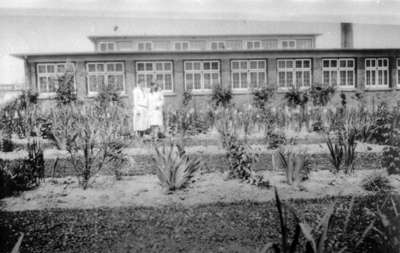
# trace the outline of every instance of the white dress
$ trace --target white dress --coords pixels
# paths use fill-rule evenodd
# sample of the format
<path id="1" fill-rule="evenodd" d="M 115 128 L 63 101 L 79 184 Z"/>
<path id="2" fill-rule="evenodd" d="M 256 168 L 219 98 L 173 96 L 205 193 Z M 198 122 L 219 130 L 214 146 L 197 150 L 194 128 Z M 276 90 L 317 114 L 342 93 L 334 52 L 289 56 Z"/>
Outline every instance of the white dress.
<path id="1" fill-rule="evenodd" d="M 148 92 L 145 90 L 143 90 L 138 87 L 137 87 L 133 89 L 133 130 L 136 131 L 144 131 L 148 129 L 149 128 L 148 115 Z"/>
<path id="2" fill-rule="evenodd" d="M 159 92 L 155 92 L 149 93 L 149 125 L 152 126 L 157 126 L 162 127 L 163 125 L 163 113 L 162 109 L 164 102 L 164 97 L 162 91 L 157 91 Z"/>

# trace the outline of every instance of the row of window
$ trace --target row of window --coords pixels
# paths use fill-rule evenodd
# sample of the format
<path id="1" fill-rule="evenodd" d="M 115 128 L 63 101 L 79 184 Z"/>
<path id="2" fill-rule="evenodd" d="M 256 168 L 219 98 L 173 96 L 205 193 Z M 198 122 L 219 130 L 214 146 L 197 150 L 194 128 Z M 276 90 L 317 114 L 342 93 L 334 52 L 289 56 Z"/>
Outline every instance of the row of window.
<path id="1" fill-rule="evenodd" d="M 242 49 L 257 50 L 263 49 L 262 40 L 247 40 L 243 42 Z M 224 50 L 231 49 L 226 41 L 209 41 L 208 44 L 208 49 L 213 50 Z M 112 51 L 116 51 L 117 49 L 116 43 L 111 41 L 106 42 L 99 42 L 98 45 L 99 50 L 103 52 Z M 182 51 L 191 50 L 190 43 L 189 41 L 173 41 L 173 50 Z M 154 49 L 153 41 L 138 41 L 137 44 L 137 51 L 150 51 Z M 285 49 L 296 49 L 296 40 L 278 40 L 278 48 Z"/>
<path id="2" fill-rule="evenodd" d="M 91 62 L 86 64 L 87 78 L 87 89 L 89 95 L 96 94 L 105 84 L 113 86 L 121 92 L 125 90 L 125 67 L 123 62 Z M 186 90 L 206 91 L 221 83 L 221 71 L 220 60 L 208 60 L 206 61 L 184 61 L 184 81 Z M 266 85 L 267 81 L 267 60 L 232 60 L 230 64 L 232 88 L 236 90 L 245 90 Z M 292 87 L 307 88 L 312 85 L 312 68 L 311 59 L 277 59 L 277 79 L 278 87 L 283 89 Z M 355 87 L 356 73 L 354 59 L 346 58 L 339 58 L 335 59 L 322 59 L 322 65 L 323 85 L 337 87 L 343 89 L 351 89 Z M 148 88 L 152 82 L 158 83 L 164 91 L 173 91 L 173 61 L 144 61 L 136 63 L 136 83 L 144 83 Z M 387 58 L 367 58 L 365 62 L 365 84 L 367 89 L 389 87 L 389 63 Z M 46 63 L 37 65 L 38 88 L 41 93 L 50 93 L 55 92 L 59 76 L 65 73 L 67 66 L 63 63 Z M 400 59 L 397 59 L 397 79 L 400 86 Z"/>

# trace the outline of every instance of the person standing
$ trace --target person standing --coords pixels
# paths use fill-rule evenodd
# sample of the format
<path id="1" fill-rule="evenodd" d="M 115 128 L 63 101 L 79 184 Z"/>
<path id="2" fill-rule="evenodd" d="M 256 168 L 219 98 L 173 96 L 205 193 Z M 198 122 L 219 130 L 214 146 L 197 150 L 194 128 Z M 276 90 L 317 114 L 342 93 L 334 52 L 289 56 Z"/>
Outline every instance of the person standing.
<path id="1" fill-rule="evenodd" d="M 157 139 L 161 129 L 162 129 L 163 125 L 163 113 L 164 97 L 159 85 L 159 84 L 153 82 L 152 84 L 151 82 L 151 87 L 149 95 L 149 124 L 151 128 L 152 134 L 153 139 Z"/>
<path id="2" fill-rule="evenodd" d="M 137 86 L 133 89 L 133 129 L 138 135 L 142 137 L 143 136 L 145 131 L 149 128 L 148 114 L 149 104 L 149 93 L 145 87 L 144 81 L 140 81 Z"/>

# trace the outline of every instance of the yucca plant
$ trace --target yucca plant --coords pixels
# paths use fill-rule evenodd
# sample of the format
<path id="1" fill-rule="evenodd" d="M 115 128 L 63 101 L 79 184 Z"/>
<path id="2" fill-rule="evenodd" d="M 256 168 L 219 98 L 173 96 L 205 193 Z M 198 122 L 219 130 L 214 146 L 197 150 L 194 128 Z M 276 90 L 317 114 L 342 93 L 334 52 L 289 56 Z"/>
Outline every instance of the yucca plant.
<path id="1" fill-rule="evenodd" d="M 292 151 L 287 151 L 286 154 L 281 151 L 278 151 L 282 167 L 285 170 L 287 182 L 290 185 L 297 184 L 302 181 L 307 179 L 310 171 L 310 161 L 305 153 L 296 153 Z"/>
<path id="2" fill-rule="evenodd" d="M 339 172 L 343 159 L 343 146 L 338 143 L 333 143 L 331 139 L 331 138 L 328 137 L 327 140 L 327 145 L 329 150 L 330 156 L 329 160 L 333 166 L 335 170 L 335 172 Z"/>
<path id="3" fill-rule="evenodd" d="M 344 170 L 346 174 L 350 173 L 354 171 L 354 163 L 356 158 L 356 154 L 355 150 L 357 145 L 356 140 L 357 132 L 355 128 L 352 128 L 345 131 L 343 143 L 343 158 Z"/>
<path id="4" fill-rule="evenodd" d="M 163 188 L 170 192 L 186 187 L 191 181 L 195 173 L 200 170 L 202 166 L 201 162 L 198 158 L 194 158 L 190 157 L 186 154 L 184 149 L 179 145 L 172 143 L 168 146 L 164 145 L 160 148 L 156 147 L 155 150 L 155 154 L 153 158 L 156 164 L 156 170 L 157 176 Z"/>
<path id="5" fill-rule="evenodd" d="M 293 209 L 281 202 L 278 192 L 275 186 L 275 198 L 276 202 L 275 203 L 278 210 L 279 219 L 281 232 L 281 243 L 268 243 L 261 249 L 260 253 L 293 253 L 297 252 L 296 250 L 299 245 L 299 240 L 301 232 L 300 221 Z M 291 243 L 289 240 L 289 235 L 292 228 L 289 226 L 290 222 L 289 218 L 289 214 L 293 215 L 294 221 L 294 226 L 293 237 Z"/>

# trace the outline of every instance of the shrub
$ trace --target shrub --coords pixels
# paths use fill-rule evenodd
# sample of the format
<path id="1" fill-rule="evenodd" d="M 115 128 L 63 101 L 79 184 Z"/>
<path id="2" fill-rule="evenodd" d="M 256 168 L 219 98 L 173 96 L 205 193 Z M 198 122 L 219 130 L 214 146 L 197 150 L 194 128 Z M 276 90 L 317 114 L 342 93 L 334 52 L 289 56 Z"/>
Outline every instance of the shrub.
<path id="1" fill-rule="evenodd" d="M 91 104 L 75 106 L 71 106 L 71 118 L 74 119 L 71 123 L 70 131 L 67 133 L 66 148 L 69 154 L 69 160 L 74 168 L 80 184 L 85 190 L 89 185 L 91 178 L 104 168 L 115 162 L 116 154 L 122 154 L 122 145 L 113 145 L 121 139 L 120 131 L 122 123 L 119 113 L 118 106 L 101 107 Z"/>
<path id="2" fill-rule="evenodd" d="M 335 92 L 335 89 L 332 87 L 327 87 L 315 86 L 313 85 L 309 93 L 312 100 L 314 106 L 326 106 L 330 100 L 332 96 Z"/>
<path id="3" fill-rule="evenodd" d="M 191 100 L 192 102 L 192 94 L 191 90 L 185 90 L 183 94 L 183 98 L 182 102 L 183 106 L 188 106 L 190 102 Z"/>
<path id="4" fill-rule="evenodd" d="M 290 90 L 285 93 L 285 96 L 284 96 L 287 101 L 289 107 L 295 107 L 299 106 L 304 107 L 308 101 L 308 97 L 307 93 L 299 90 L 300 89 L 294 88 L 292 87 Z"/>
<path id="5" fill-rule="evenodd" d="M 72 70 L 68 70 L 62 75 L 58 78 L 58 86 L 56 90 L 56 94 L 55 99 L 58 105 L 64 105 L 72 103 L 76 101 L 77 100 L 77 96 L 76 91 L 74 85 L 74 73 Z"/>
<path id="6" fill-rule="evenodd" d="M 216 106 L 220 106 L 220 105 L 224 107 L 228 106 L 230 104 L 232 97 L 232 92 L 230 88 L 224 87 L 220 85 L 217 85 L 213 88 L 211 100 L 214 105 Z"/>
<path id="7" fill-rule="evenodd" d="M 253 93 L 253 102 L 255 107 L 259 109 L 265 109 L 265 106 L 269 99 L 273 96 L 274 92 L 274 90 L 270 88 L 266 87 L 261 87 L 263 88 L 258 88 L 253 90 L 252 95 Z"/>
<path id="8" fill-rule="evenodd" d="M 384 148 L 383 151 L 381 162 L 381 166 L 386 169 L 389 175 L 396 174 L 400 174 L 400 148 L 398 147 L 389 146 Z"/>
<path id="9" fill-rule="evenodd" d="M 288 151 L 284 153 L 279 150 L 279 155 L 281 163 L 286 175 L 287 182 L 289 185 L 296 184 L 307 179 L 311 170 L 310 165 L 311 164 L 306 154 L 302 153 L 296 153 L 292 151 Z"/>
<path id="10" fill-rule="evenodd" d="M 111 85 L 104 85 L 106 86 L 101 86 L 100 90 L 95 98 L 95 100 L 100 107 L 106 107 L 111 105 L 115 105 L 122 106 L 122 101 L 120 96 L 120 92 L 115 86 Z"/>
<path id="11" fill-rule="evenodd" d="M 362 188 L 366 190 L 366 191 L 379 192 L 386 192 L 391 191 L 393 187 L 390 184 L 388 177 L 381 172 L 376 172 L 372 174 L 367 176 L 362 180 L 361 184 Z"/>
<path id="12" fill-rule="evenodd" d="M 327 141 L 327 145 L 329 150 L 330 156 L 329 160 L 333 166 L 335 170 L 335 172 L 339 172 L 343 159 L 343 148 L 341 144 L 337 143 L 332 143 L 331 137 L 330 139 L 328 136 Z"/>
<path id="13" fill-rule="evenodd" d="M 173 144 L 171 143 L 169 147 L 164 146 L 161 148 L 155 148 L 156 153 L 153 157 L 156 165 L 157 176 L 163 188 L 164 188 L 168 191 L 174 191 L 186 187 L 190 183 L 193 178 L 194 174 L 201 169 L 201 163 L 199 159 L 195 158 L 190 158 L 185 152 L 183 148 L 179 145 Z"/>

